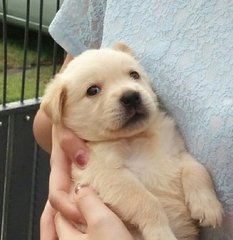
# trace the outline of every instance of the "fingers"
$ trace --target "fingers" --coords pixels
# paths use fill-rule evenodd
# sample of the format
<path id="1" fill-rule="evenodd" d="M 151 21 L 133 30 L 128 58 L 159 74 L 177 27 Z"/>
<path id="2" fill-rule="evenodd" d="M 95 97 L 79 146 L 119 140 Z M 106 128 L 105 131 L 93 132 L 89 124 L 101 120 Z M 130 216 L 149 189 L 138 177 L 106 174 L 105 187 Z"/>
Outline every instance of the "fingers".
<path id="1" fill-rule="evenodd" d="M 106 206 L 99 198 L 93 190 L 87 187 L 83 187 L 78 190 L 78 192 L 74 197 L 82 214 L 86 221 L 88 226 L 91 227 L 94 225 L 103 225 L 105 220 L 107 223 L 110 219 L 115 218 L 115 214 L 109 210 Z"/>
<path id="2" fill-rule="evenodd" d="M 54 133 L 56 134 L 56 138 L 57 138 L 62 149 L 66 154 L 69 159 L 73 162 L 76 163 L 77 167 L 83 168 L 87 164 L 88 156 L 88 150 L 85 142 L 72 132 L 72 131 L 65 127 L 60 125 L 58 126 L 59 125 L 55 126 L 54 125 L 55 130 Z"/>
<path id="3" fill-rule="evenodd" d="M 67 168 L 67 166 L 62 166 L 68 164 L 67 161 L 61 161 L 63 160 L 59 161 L 58 161 L 57 165 L 53 166 L 50 174 L 49 189 L 49 200 L 53 208 L 60 212 L 64 216 L 68 219 L 75 222 L 85 222 L 82 217 L 77 207 L 71 200 L 68 193 L 71 189 L 70 168 Z"/>
<path id="4" fill-rule="evenodd" d="M 58 211 L 69 220 L 77 222 L 82 221 L 81 215 L 74 203 L 71 202 L 68 192 L 70 191 L 71 187 L 71 177 L 70 179 L 71 171 L 71 164 L 64 152 L 61 148 L 59 143 L 57 141 L 57 134 L 55 131 L 53 134 L 53 148 L 50 161 L 51 165 L 51 170 L 49 184 L 49 200 L 53 208 L 54 208 Z"/>
<path id="5" fill-rule="evenodd" d="M 56 240 L 58 239 L 57 236 L 54 223 L 54 217 L 56 212 L 51 206 L 48 200 L 46 204 L 40 220 L 40 240 Z"/>
<path id="6" fill-rule="evenodd" d="M 88 229 L 89 239 L 116 240 L 120 239 L 125 240 L 133 240 L 132 236 L 124 225 L 122 221 L 102 202 L 93 190 L 87 187 L 83 187 L 76 189 L 78 191 L 75 197 L 75 201 L 77 201 L 78 206 L 81 212 L 87 223 Z"/>
<path id="7" fill-rule="evenodd" d="M 78 239 L 79 240 L 85 239 L 85 234 L 83 234 L 79 231 L 70 223 L 62 216 L 59 214 L 57 214 L 55 218 L 55 225 L 57 233 L 59 240 L 74 240 Z"/>
<path id="8" fill-rule="evenodd" d="M 49 200 L 54 209 L 55 209 L 60 212 L 63 216 L 71 221 L 78 223 L 86 223 L 82 215 L 74 203 L 70 200 L 69 196 L 66 192 L 58 191 L 53 195 L 50 195 Z"/>

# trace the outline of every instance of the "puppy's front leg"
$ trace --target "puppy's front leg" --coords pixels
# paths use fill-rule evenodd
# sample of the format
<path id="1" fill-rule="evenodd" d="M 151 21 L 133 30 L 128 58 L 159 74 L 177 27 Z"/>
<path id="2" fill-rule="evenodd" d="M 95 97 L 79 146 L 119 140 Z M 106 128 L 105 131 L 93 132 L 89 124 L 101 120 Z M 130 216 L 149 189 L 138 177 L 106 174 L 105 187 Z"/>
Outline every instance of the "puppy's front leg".
<path id="1" fill-rule="evenodd" d="M 215 227 L 221 225 L 223 213 L 223 209 L 221 205 L 216 196 L 211 178 L 204 166 L 197 162 L 191 155 L 186 152 L 181 154 L 182 161 L 182 165 L 183 169 L 182 174 L 182 181 L 185 197 L 186 202 L 189 206 L 191 213 L 192 218 L 198 220 L 201 226 L 211 226 Z"/>
<path id="2" fill-rule="evenodd" d="M 107 170 L 103 171 L 97 176 L 95 176 L 95 182 L 93 187 L 97 190 L 102 200 L 106 203 L 120 216 L 122 220 L 127 221 L 134 225 L 138 226 L 145 240 L 177 240 L 169 226 L 168 219 L 164 210 L 158 199 L 149 192 L 129 170 L 122 168 L 121 169 Z"/>

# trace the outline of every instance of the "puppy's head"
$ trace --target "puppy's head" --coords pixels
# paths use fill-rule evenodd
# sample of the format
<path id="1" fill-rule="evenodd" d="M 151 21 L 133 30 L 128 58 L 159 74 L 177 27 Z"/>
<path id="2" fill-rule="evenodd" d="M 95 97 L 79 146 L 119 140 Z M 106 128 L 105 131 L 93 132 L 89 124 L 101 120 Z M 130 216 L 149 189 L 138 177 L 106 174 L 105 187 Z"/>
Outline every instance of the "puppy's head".
<path id="1" fill-rule="evenodd" d="M 76 132 L 82 138 L 89 141 L 99 141 L 133 136 L 146 130 L 155 116 L 157 111 L 157 99 L 148 82 L 147 78 L 139 64 L 134 57 L 131 50 L 126 46 L 122 44 L 118 44 L 112 49 L 89 50 L 74 59 L 63 72 L 57 75 L 47 87 L 41 106 L 54 123 L 61 123 Z"/>

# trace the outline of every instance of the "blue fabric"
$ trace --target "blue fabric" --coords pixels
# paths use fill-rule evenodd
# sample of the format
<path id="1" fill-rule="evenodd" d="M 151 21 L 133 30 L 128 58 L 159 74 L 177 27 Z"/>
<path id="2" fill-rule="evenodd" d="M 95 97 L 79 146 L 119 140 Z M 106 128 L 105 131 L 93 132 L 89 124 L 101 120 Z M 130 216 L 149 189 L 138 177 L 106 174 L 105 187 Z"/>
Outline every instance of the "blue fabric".
<path id="1" fill-rule="evenodd" d="M 195 156 L 208 168 L 213 177 L 219 197 L 225 208 L 226 216 L 222 228 L 203 232 L 202 240 L 233 240 L 233 234 L 233 2 L 222 0 L 198 0 L 194 1 L 154 0 L 108 0 L 105 10 L 105 1 L 98 0 L 90 16 L 98 16 L 102 21 L 96 22 L 98 33 L 93 39 L 102 38 L 100 34 L 104 19 L 102 46 L 109 46 L 119 40 L 125 42 L 134 49 L 137 57 L 149 75 L 153 85 L 168 111 L 175 118 L 186 141 L 188 149 Z M 92 39 L 93 33 L 90 27 L 90 19 L 87 19 L 85 9 L 80 6 L 87 1 L 67 0 L 63 6 L 71 4 L 69 8 L 64 8 L 57 16 L 57 20 L 54 21 L 52 35 L 61 37 L 56 39 L 69 52 L 75 52 L 70 49 L 76 49 L 76 54 L 92 46 L 85 42 L 86 38 Z M 102 7 L 98 8 L 100 1 Z M 73 32 L 74 28 L 79 30 Z M 62 31 L 67 33 L 62 35 Z"/>
<path id="2" fill-rule="evenodd" d="M 62 5 L 60 9 L 51 23 L 49 27 L 49 32 L 58 44 L 59 43 L 70 55 L 75 56 L 86 50 L 90 48 L 96 48 L 100 47 L 102 38 L 103 26 L 104 14 L 106 6 L 106 0 L 65 0 Z"/>

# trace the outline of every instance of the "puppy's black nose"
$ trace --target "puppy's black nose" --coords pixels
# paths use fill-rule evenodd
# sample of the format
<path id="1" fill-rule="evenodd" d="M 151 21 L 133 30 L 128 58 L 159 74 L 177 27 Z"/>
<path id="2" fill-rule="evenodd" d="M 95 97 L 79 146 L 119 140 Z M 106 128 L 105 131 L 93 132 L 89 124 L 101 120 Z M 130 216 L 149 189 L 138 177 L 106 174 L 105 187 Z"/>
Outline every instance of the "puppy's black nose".
<path id="1" fill-rule="evenodd" d="M 127 91 L 129 92 L 125 92 L 120 99 L 121 104 L 125 107 L 136 107 L 140 105 L 141 103 L 141 98 L 139 93 L 135 91 Z"/>

